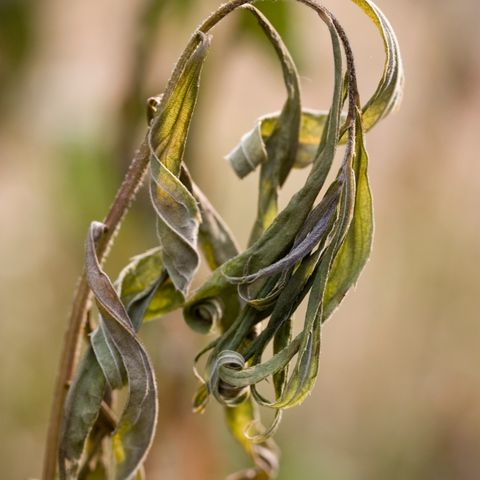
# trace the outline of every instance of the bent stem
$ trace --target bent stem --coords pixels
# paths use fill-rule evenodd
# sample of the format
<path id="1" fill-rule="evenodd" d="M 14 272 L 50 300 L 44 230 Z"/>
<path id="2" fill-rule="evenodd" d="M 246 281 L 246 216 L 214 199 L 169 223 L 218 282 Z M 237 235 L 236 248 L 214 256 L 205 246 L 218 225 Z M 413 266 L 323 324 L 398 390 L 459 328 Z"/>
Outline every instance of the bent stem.
<path id="1" fill-rule="evenodd" d="M 87 284 L 85 272 L 83 272 L 78 282 L 66 331 L 64 337 L 64 342 L 55 387 L 51 410 L 44 457 L 44 462 L 42 480 L 51 480 L 55 478 L 59 437 L 64 404 L 67 393 L 77 362 L 80 345 L 85 324 L 86 316 L 91 300 L 91 293 Z M 143 181 L 149 161 L 149 151 L 147 142 L 144 140 L 133 159 L 103 223 L 108 227 L 97 247 L 97 254 L 100 262 L 104 261 L 107 256 L 115 235 L 137 192 Z"/>

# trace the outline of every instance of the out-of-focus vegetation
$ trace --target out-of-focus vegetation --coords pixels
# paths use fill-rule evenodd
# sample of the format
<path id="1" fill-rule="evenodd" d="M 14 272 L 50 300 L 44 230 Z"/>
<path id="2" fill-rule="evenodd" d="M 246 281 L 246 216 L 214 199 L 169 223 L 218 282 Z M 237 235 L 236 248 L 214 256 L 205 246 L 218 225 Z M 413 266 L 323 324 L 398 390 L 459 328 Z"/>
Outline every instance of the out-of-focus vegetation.
<path id="1" fill-rule="evenodd" d="M 34 48 L 34 20 L 35 12 L 33 2 L 26 0 L 22 1 L 14 0 L 5 0 L 0 5 L 0 100 L 4 101 L 10 89 L 14 87 L 17 78 L 21 76 L 23 69 L 28 62 L 30 56 Z"/>
<path id="2" fill-rule="evenodd" d="M 477 0 L 426 2 L 378 0 L 394 25 L 402 46 L 408 81 L 402 112 L 383 123 L 369 136 L 372 187 L 376 202 L 376 238 L 372 257 L 360 284 L 324 330 L 323 361 L 314 395 L 300 408 L 287 414 L 278 437 L 284 453 L 281 479 L 376 480 L 477 479 L 480 468 L 480 378 L 478 374 L 480 326 L 477 304 L 479 285 L 477 270 L 480 262 L 479 169 L 475 160 L 480 90 L 479 32 L 476 24 L 480 11 Z M 198 18 L 205 16 L 218 2 L 164 1 L 149 37 L 151 43 L 139 84 L 134 82 L 142 36 L 150 31 L 143 20 L 151 7 L 143 0 L 136 0 L 120 7 L 114 2 L 64 2 L 57 0 L 30 2 L 11 1 L 0 4 L 0 246 L 1 384 L 0 405 L 3 439 L 0 458 L 5 478 L 38 477 L 54 378 L 70 299 L 83 259 L 82 247 L 89 220 L 103 217 L 145 121 L 140 106 L 131 117 L 125 113 L 129 101 L 159 93 Z M 278 108 L 285 94 L 271 51 L 257 47 L 255 34 L 237 34 L 250 29 L 241 13 L 216 30 L 217 41 L 207 62 L 200 103 L 195 117 L 187 161 L 201 185 L 245 245 L 255 201 L 256 177 L 239 183 L 222 159 L 260 113 Z M 161 408 L 156 444 L 147 464 L 152 478 L 218 478 L 245 462 L 219 422 L 190 414 L 195 383 L 191 370 L 191 359 L 202 341 L 174 314 L 160 323 L 145 325 L 144 338 L 156 366 Z M 317 20 L 298 6 L 277 4 L 287 11 L 276 20 L 278 28 L 287 28 L 289 46 L 300 55 L 305 103 L 322 107 L 331 96 L 331 72 L 318 68 L 327 64 L 328 39 Z M 352 35 L 364 98 L 370 94 L 384 58 L 374 32 L 351 3 L 331 0 L 324 3 L 347 20 L 346 29 Z M 106 268 L 115 276 L 129 256 L 156 244 L 151 212 L 144 192 L 127 220 Z M 212 408 L 206 415 L 221 417 L 221 408 Z M 290 182 L 292 191 L 301 180 L 301 173 Z M 220 174 L 212 178 L 213 164 Z"/>

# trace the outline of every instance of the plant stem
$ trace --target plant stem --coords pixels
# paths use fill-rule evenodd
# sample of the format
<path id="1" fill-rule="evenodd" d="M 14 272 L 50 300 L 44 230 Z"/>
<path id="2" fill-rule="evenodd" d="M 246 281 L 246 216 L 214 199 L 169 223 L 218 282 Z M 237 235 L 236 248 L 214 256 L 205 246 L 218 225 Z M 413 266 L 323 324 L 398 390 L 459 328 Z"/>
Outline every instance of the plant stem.
<path id="1" fill-rule="evenodd" d="M 58 446 L 63 409 L 66 396 L 77 362 L 86 316 L 91 300 L 91 293 L 86 280 L 85 272 L 83 272 L 78 282 L 67 327 L 64 338 L 64 344 L 58 371 L 51 411 L 44 457 L 44 462 L 42 480 L 54 480 L 56 471 Z M 149 151 L 147 141 L 144 140 L 133 159 L 123 181 L 105 218 L 106 231 L 98 245 L 97 253 L 100 263 L 104 261 L 117 231 L 137 192 L 142 183 L 149 161 Z"/>

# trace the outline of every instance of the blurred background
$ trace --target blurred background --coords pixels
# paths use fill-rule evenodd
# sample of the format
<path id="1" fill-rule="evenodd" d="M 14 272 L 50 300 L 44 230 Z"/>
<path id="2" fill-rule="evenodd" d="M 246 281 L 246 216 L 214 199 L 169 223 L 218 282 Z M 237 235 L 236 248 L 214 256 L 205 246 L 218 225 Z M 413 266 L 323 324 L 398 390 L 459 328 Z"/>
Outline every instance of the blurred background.
<path id="1" fill-rule="evenodd" d="M 372 257 L 358 285 L 323 330 L 323 351 L 319 378 L 313 395 L 299 408 L 287 412 L 277 438 L 283 453 L 280 480 L 477 480 L 480 476 L 480 340 L 479 289 L 480 240 L 478 144 L 480 99 L 479 0 L 377 0 L 397 31 L 405 63 L 407 79 L 403 108 L 369 133 L 370 174 L 376 209 L 376 237 Z M 0 415 L 2 479 L 39 478 L 53 387 L 69 306 L 83 259 L 83 243 L 89 221 L 103 218 L 145 128 L 145 99 L 162 91 L 175 61 L 198 22 L 219 4 L 216 0 L 133 0 L 127 1 L 0 0 Z M 257 176 L 238 181 L 223 158 L 260 115 L 282 108 L 285 94 L 280 71 L 272 51 L 245 12 L 232 15 L 214 31 L 214 40 L 202 81 L 200 98 L 191 132 L 186 159 L 195 178 L 245 246 L 255 210 Z M 221 408 L 211 403 L 205 416 L 193 416 L 190 403 L 196 385 L 191 369 L 194 353 L 209 340 L 191 332 L 178 314 L 144 326 L 141 334 L 156 365 L 161 411 L 156 441 L 147 463 L 148 478 L 216 480 L 249 463 L 227 434 Z M 282 2 L 259 4 L 283 34 L 299 65 L 305 107 L 327 108 L 331 94 L 332 72 L 329 38 L 321 21 L 302 6 Z M 357 7 L 347 0 L 325 0 L 351 35 L 364 101 L 373 92 L 383 64 L 383 48 L 376 31 Z M 131 256 L 155 245 L 153 214 L 143 190 L 122 229 L 105 268 L 114 277 Z M 307 172 L 295 172 L 282 197 L 284 202 L 301 186 Z"/>

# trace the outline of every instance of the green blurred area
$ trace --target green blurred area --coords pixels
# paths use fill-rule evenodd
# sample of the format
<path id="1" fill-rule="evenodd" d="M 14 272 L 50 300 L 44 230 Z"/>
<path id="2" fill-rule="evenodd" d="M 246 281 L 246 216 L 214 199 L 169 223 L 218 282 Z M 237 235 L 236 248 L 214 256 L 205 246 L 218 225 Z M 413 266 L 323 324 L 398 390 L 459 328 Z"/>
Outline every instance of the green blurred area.
<path id="1" fill-rule="evenodd" d="M 22 73 L 23 69 L 34 49 L 35 34 L 34 29 L 35 23 L 35 6 L 34 2 L 27 0 L 3 0 L 0 4 L 0 101 L 3 100 L 9 89 L 16 80 Z"/>
<path id="2" fill-rule="evenodd" d="M 358 285 L 324 329 L 322 365 L 314 394 L 301 407 L 286 413 L 277 439 L 283 451 L 280 480 L 478 480 L 480 473 L 480 439 L 479 310 L 480 218 L 477 209 L 480 192 L 477 135 L 480 104 L 479 5 L 477 0 L 426 2 L 378 0 L 398 33 L 406 65 L 407 87 L 401 111 L 378 126 L 369 136 L 370 170 L 376 209 L 376 237 L 372 258 Z M 3 479 L 39 478 L 51 397 L 69 305 L 83 258 L 83 243 L 89 221 L 103 218 L 146 126 L 143 107 L 145 97 L 161 92 L 176 59 L 198 22 L 218 5 L 215 0 L 162 2 L 135 0 L 118 8 L 117 2 L 9 1 L 0 2 L 0 334 L 0 428 L 4 437 L 0 450 Z M 222 158 L 261 114 L 280 109 L 286 92 L 272 52 L 245 13 L 238 13 L 216 29 L 186 156 L 194 176 L 244 245 L 254 216 L 257 176 L 239 182 Z M 177 313 L 143 328 L 142 336 L 156 365 L 161 409 L 156 443 L 146 465 L 149 478 L 212 480 L 248 464 L 224 428 L 221 407 L 210 405 L 205 416 L 192 415 L 190 402 L 196 385 L 191 369 L 194 353 L 209 340 L 190 332 Z M 282 32 L 299 62 L 305 106 L 321 108 L 328 105 L 332 80 L 331 55 L 327 36 L 318 18 L 290 2 L 259 3 Z M 364 100 L 373 90 L 384 58 L 375 30 L 349 0 L 325 2 L 343 22 L 352 40 Z M 141 191 L 105 267 L 114 277 L 130 257 L 155 245 L 155 222 L 146 191 Z M 298 189 L 306 174 L 298 171 L 287 184 L 283 202 Z"/>

